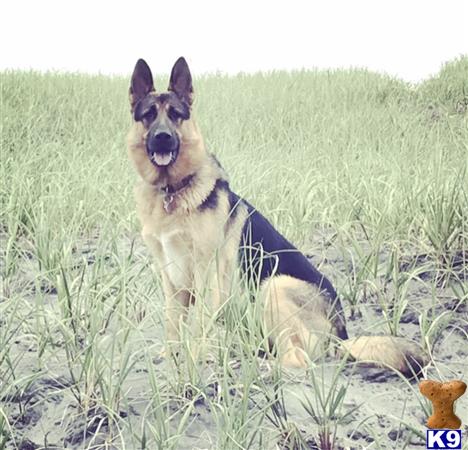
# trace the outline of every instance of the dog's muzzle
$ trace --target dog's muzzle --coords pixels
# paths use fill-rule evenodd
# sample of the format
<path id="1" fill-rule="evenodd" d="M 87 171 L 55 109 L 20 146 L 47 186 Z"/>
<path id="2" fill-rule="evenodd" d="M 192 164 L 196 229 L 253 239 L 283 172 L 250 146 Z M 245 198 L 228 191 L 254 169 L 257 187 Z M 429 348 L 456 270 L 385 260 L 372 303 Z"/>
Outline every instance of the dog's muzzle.
<path id="1" fill-rule="evenodd" d="M 179 140 L 177 136 L 164 131 L 150 135 L 147 141 L 147 152 L 150 159 L 156 166 L 163 167 L 170 165 L 177 159 L 179 148 Z"/>

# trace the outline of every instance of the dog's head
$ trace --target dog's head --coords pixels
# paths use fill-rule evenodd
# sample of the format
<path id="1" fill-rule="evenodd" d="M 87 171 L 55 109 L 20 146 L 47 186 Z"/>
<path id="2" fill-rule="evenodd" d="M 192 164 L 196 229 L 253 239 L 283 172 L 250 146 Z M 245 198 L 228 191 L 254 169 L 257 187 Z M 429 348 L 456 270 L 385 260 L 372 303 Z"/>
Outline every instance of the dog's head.
<path id="1" fill-rule="evenodd" d="M 192 78 L 186 60 L 181 57 L 176 62 L 172 69 L 168 91 L 160 93 L 155 92 L 151 70 L 145 61 L 141 59 L 137 62 L 131 79 L 130 94 L 131 111 L 134 121 L 133 126 L 128 138 L 129 152 L 143 178 L 153 184 L 161 180 L 176 180 L 188 175 L 195 171 L 204 153 L 204 148 L 200 134 L 193 120 L 191 107 L 193 98 Z"/>

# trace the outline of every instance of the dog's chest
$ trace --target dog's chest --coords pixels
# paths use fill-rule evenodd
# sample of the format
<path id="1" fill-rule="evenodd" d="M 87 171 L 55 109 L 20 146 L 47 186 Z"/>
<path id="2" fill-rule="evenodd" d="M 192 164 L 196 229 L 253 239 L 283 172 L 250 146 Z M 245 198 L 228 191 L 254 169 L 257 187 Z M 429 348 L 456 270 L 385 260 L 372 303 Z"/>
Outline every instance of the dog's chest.
<path id="1" fill-rule="evenodd" d="M 169 278 L 173 286 L 178 289 L 186 288 L 190 287 L 192 278 L 193 268 L 192 248 L 190 235 L 183 231 L 166 231 L 159 235 L 159 240 L 161 248 L 161 266 Z"/>
<path id="2" fill-rule="evenodd" d="M 170 213 L 164 209 L 163 198 L 154 196 L 148 189 L 137 190 L 137 209 L 142 228 L 142 235 L 145 242 L 154 256 L 159 269 L 166 274 L 175 289 L 191 289 L 195 280 L 202 278 L 216 255 L 220 242 L 223 242 L 225 218 L 223 214 L 223 209 L 187 212 L 178 212 Z"/>
<path id="3" fill-rule="evenodd" d="M 158 215 L 158 217 L 148 217 L 143 224 L 142 235 L 145 242 L 153 254 L 160 269 L 164 271 L 173 286 L 177 289 L 190 288 L 193 276 L 193 237 L 190 229 L 178 220 Z"/>

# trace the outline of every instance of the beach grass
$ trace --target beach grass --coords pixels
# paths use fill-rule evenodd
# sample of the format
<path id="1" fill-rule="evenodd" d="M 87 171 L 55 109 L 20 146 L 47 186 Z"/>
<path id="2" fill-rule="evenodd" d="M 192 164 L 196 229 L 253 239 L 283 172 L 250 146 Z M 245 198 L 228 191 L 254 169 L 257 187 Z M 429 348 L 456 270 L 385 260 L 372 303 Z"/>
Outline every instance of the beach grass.
<path id="1" fill-rule="evenodd" d="M 7 71 L 1 74 L 1 163 L 0 220 L 2 289 L 0 303 L 0 448 L 19 448 L 27 439 L 42 448 L 123 448 L 127 449 L 184 448 L 344 448 L 358 432 L 377 442 L 379 431 L 366 425 L 371 418 L 352 419 L 356 407 L 346 403 L 351 378 L 360 370 L 338 358 L 312 362 L 306 376 L 282 372 L 275 361 L 259 357 L 265 337 L 261 335 L 258 308 L 236 287 L 224 308 L 224 324 L 213 325 L 209 363 L 195 359 L 190 328 L 184 335 L 185 362 L 177 366 L 159 356 L 164 344 L 163 296 L 150 257 L 140 239 L 132 190 L 137 176 L 126 154 L 125 137 L 131 123 L 127 78 L 70 74 Z M 340 293 L 348 318 L 366 317 L 366 311 L 377 310 L 378 320 L 355 326 L 363 331 L 405 335 L 402 319 L 411 310 L 415 289 L 424 297 L 424 308 L 417 310 L 413 336 L 432 357 L 432 374 L 468 374 L 460 361 L 446 359 L 439 346 L 456 334 L 467 340 L 468 263 L 468 56 L 445 64 L 437 76 L 415 85 L 364 70 L 274 72 L 232 76 L 210 75 L 195 78 L 195 114 L 209 151 L 214 152 L 228 172 L 232 189 L 255 205 L 289 239 L 327 273 Z M 383 414 L 400 429 L 417 431 L 407 417 L 399 417 L 391 407 Z M 428 410 L 413 384 L 398 378 L 421 408 Z M 396 448 L 410 448 L 410 440 L 397 433 Z M 165 91 L 168 76 L 157 76 L 156 88 Z M 299 399 L 290 386 L 299 386 L 303 393 Z M 354 433 L 342 435 L 345 426 Z"/>

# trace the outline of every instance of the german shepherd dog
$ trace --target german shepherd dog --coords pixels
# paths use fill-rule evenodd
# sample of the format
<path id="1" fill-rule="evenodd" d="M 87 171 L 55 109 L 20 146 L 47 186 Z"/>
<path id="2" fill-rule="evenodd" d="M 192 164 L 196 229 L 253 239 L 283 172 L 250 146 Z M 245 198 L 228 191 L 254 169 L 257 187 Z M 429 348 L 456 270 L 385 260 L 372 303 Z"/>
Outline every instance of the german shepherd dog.
<path id="1" fill-rule="evenodd" d="M 330 281 L 315 268 L 306 257 L 278 232 L 266 218 L 249 203 L 231 190 L 225 171 L 215 157 L 206 151 L 203 139 L 192 113 L 193 91 L 191 74 L 184 58 L 179 58 L 172 68 L 168 92 L 155 92 L 151 70 L 144 60 L 138 60 L 133 73 L 129 92 L 133 124 L 128 136 L 128 152 L 141 178 L 135 189 L 138 216 L 142 227 L 142 236 L 154 257 L 161 276 L 166 303 L 166 333 L 169 344 L 180 341 L 181 326 L 186 321 L 189 307 L 199 301 L 208 302 L 213 315 L 229 299 L 233 274 L 240 273 L 258 287 L 257 299 L 263 300 L 263 327 L 283 366 L 303 368 L 323 344 L 329 345 L 331 336 L 350 358 L 392 368 L 409 375 L 422 366 L 421 351 L 417 345 L 401 338 L 386 336 L 363 337 L 348 339 L 343 311 L 337 294 Z"/>

